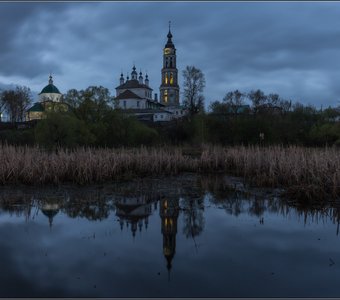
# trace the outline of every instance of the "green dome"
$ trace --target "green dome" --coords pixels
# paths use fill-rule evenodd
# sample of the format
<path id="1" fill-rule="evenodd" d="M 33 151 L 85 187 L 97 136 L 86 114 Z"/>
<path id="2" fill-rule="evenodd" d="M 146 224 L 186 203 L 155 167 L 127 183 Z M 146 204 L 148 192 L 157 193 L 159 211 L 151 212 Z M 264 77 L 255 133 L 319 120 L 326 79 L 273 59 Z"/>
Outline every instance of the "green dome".
<path id="1" fill-rule="evenodd" d="M 52 76 L 50 74 L 49 80 L 49 84 L 43 88 L 40 94 L 49 93 L 54 93 L 61 94 L 56 86 L 54 85 L 53 84 Z"/>
<path id="2" fill-rule="evenodd" d="M 40 94 L 47 93 L 54 93 L 61 94 L 58 89 L 57 87 L 52 84 L 49 84 L 43 88 Z"/>

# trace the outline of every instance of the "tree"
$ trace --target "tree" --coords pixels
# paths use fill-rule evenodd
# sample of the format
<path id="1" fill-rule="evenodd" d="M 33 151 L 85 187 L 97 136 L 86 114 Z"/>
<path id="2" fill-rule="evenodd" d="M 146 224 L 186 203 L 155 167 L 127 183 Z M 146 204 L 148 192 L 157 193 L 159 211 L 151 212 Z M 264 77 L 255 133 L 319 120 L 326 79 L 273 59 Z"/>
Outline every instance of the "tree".
<path id="1" fill-rule="evenodd" d="M 45 119 L 41 120 L 36 126 L 35 131 L 36 140 L 39 144 L 47 147 L 51 149 L 55 148 L 64 147 L 74 147 L 80 145 L 86 145 L 94 143 L 95 138 L 90 132 L 83 121 L 80 120 L 71 114 L 67 113 L 50 112 Z"/>
<path id="2" fill-rule="evenodd" d="M 203 92 L 205 85 L 205 77 L 202 71 L 198 69 L 193 66 L 187 66 L 183 72 L 184 82 L 184 93 L 183 91 L 184 99 L 183 104 L 189 110 L 190 116 L 204 111 L 204 99 Z"/>
<path id="3" fill-rule="evenodd" d="M 63 95 L 63 100 L 73 108 L 78 108 L 81 102 L 81 96 L 79 91 L 75 89 L 70 89 L 72 90 L 68 90 L 66 94 Z"/>
<path id="4" fill-rule="evenodd" d="M 228 111 L 227 105 L 226 104 L 221 102 L 217 100 L 215 101 L 214 101 L 210 104 L 209 108 L 212 113 L 219 114 L 226 114 Z"/>
<path id="5" fill-rule="evenodd" d="M 267 96 L 264 93 L 264 92 L 258 89 L 259 90 L 253 91 L 251 91 L 248 95 L 248 96 L 252 103 L 255 114 L 256 113 L 258 112 L 260 107 L 265 104 L 267 100 Z"/>
<path id="6" fill-rule="evenodd" d="M 31 102 L 31 92 L 29 88 L 24 86 L 17 86 L 15 90 L 6 90 L 2 92 L 1 96 L 1 100 L 5 108 L 5 109 L 9 116 L 11 122 L 23 121 L 25 118 L 25 113 L 28 107 Z"/>
<path id="7" fill-rule="evenodd" d="M 240 106 L 244 105 L 244 97 L 245 95 L 238 90 L 236 90 L 232 92 L 228 92 L 223 99 L 223 101 L 225 104 L 228 112 L 235 114 L 237 113 Z"/>
<path id="8" fill-rule="evenodd" d="M 76 113 L 79 118 L 83 120 L 87 123 L 91 123 L 100 121 L 105 116 L 106 112 L 112 110 L 111 106 L 113 99 L 110 95 L 110 93 L 108 89 L 101 86 L 97 87 L 98 86 L 90 86 L 85 90 L 81 90 L 78 94 L 78 96 L 73 91 L 73 95 L 78 97 L 79 101 L 77 100 L 79 104 L 76 110 Z"/>

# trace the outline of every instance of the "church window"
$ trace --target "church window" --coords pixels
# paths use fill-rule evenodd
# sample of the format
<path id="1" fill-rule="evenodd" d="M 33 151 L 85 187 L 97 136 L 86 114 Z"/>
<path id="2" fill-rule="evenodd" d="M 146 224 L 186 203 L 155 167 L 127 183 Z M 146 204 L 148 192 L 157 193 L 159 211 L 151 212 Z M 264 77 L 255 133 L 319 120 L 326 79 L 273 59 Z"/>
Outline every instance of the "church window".
<path id="1" fill-rule="evenodd" d="M 173 73 L 170 73 L 170 83 L 172 86 L 173 82 Z"/>
<path id="2" fill-rule="evenodd" d="M 167 102 L 168 100 L 168 91 L 166 90 L 164 90 L 164 101 Z"/>
<path id="3" fill-rule="evenodd" d="M 170 59 L 170 68 L 174 67 L 173 66 L 173 61 L 171 57 Z"/>
<path id="4" fill-rule="evenodd" d="M 165 84 L 168 84 L 168 74 L 166 72 L 165 77 Z"/>
<path id="5" fill-rule="evenodd" d="M 139 109 L 140 105 L 140 101 L 137 101 L 137 106 Z"/>
<path id="6" fill-rule="evenodd" d="M 126 101 L 124 99 L 123 105 L 124 103 L 124 108 L 126 108 Z"/>

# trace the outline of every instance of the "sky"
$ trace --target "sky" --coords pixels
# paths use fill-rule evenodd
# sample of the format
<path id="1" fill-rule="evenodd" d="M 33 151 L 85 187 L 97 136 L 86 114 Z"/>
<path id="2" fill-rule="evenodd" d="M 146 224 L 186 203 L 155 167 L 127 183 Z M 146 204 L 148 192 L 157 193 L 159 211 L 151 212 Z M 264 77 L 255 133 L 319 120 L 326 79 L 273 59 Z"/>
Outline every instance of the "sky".
<path id="1" fill-rule="evenodd" d="M 38 94 L 48 82 L 48 77 L 51 71 L 56 86 L 64 93 L 73 88 L 80 90 L 95 85 L 107 87 L 115 96 L 115 89 L 119 84 L 120 73 L 130 74 L 134 63 L 138 71 L 147 72 L 153 92 L 159 94 L 162 63 L 162 51 L 167 40 L 168 24 L 170 20 L 174 43 L 177 50 L 177 67 L 179 71 L 179 83 L 182 91 L 183 78 L 182 73 L 186 66 L 194 66 L 204 73 L 206 82 L 204 93 L 207 108 L 212 101 L 222 100 L 226 93 L 237 89 L 243 92 L 260 89 L 267 93 L 278 93 L 282 98 L 316 106 L 340 106 L 340 2 L 130 2 L 60 2 L 20 3 L 0 2 L 0 88 L 6 88 L 10 85 L 25 85 Z"/>

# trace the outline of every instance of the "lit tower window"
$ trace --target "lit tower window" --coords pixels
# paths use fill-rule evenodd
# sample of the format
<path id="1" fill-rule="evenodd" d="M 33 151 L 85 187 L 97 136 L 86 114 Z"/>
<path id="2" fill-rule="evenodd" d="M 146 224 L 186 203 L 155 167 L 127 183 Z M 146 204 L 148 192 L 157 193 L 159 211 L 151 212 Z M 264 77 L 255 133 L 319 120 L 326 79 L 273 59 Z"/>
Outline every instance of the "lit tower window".
<path id="1" fill-rule="evenodd" d="M 168 91 L 166 90 L 164 90 L 164 101 L 167 102 L 168 102 Z"/>

